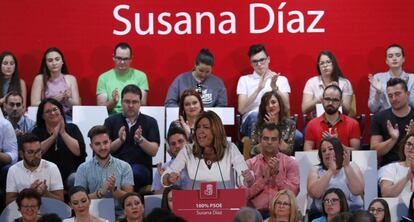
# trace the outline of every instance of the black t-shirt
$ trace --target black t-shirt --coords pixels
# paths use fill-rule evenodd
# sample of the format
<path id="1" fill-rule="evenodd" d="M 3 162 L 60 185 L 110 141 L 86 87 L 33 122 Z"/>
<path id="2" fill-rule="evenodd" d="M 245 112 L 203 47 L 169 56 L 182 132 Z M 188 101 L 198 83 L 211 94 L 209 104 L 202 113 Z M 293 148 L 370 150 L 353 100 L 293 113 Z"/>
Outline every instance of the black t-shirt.
<path id="1" fill-rule="evenodd" d="M 385 110 L 375 114 L 372 119 L 371 124 L 371 136 L 378 135 L 382 136 L 384 141 L 389 140 L 390 136 L 387 129 L 387 120 L 391 120 L 390 121 L 392 125 L 398 124 L 399 133 L 399 137 L 397 142 L 392 148 L 389 152 L 382 157 L 382 161 L 380 163 L 380 167 L 390 163 L 395 162 L 400 160 L 399 153 L 399 144 L 401 140 L 406 134 L 405 129 L 412 119 L 414 120 L 414 111 L 413 107 L 408 114 L 404 117 L 398 117 L 393 114 L 391 108 L 386 110 Z"/>

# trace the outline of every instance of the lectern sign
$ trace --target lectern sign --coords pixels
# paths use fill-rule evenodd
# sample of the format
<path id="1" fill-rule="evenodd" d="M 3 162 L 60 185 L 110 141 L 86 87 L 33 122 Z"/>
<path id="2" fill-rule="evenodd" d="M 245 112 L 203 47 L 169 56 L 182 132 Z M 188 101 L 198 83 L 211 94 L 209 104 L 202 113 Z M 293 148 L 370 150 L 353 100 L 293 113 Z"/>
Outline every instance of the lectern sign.
<path id="1" fill-rule="evenodd" d="M 231 221 L 238 210 L 246 205 L 246 189 L 216 189 L 216 182 L 212 182 L 200 183 L 200 190 L 173 190 L 172 196 L 173 198 L 173 210 L 175 214 L 191 222 L 194 221 L 200 222 L 205 221 Z"/>

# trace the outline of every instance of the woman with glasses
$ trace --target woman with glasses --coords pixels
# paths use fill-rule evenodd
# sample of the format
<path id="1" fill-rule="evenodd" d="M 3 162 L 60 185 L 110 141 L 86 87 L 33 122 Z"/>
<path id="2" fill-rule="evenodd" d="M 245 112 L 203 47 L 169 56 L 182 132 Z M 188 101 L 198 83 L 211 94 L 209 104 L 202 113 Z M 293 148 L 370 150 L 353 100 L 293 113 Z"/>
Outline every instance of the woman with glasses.
<path id="1" fill-rule="evenodd" d="M 258 146 L 260 135 L 263 125 L 269 123 L 274 123 L 278 126 L 281 133 L 281 142 L 279 148 L 279 150 L 287 155 L 293 155 L 293 148 L 295 137 L 296 126 L 294 122 L 289 118 L 286 112 L 285 105 L 280 94 L 276 91 L 269 91 L 262 96 L 257 119 L 256 123 L 254 123 L 251 137 L 252 141 L 251 155 L 253 156 L 260 153 L 260 147 Z"/>
<path id="2" fill-rule="evenodd" d="M 106 220 L 90 214 L 89 210 L 91 202 L 90 198 L 89 198 L 87 190 L 81 186 L 75 186 L 69 190 L 68 195 L 70 199 L 69 200 L 69 205 L 72 209 L 74 214 L 74 217 L 62 220 L 64 221 L 62 222 L 109 222 Z"/>
<path id="3" fill-rule="evenodd" d="M 39 218 L 39 211 L 41 204 L 41 195 L 35 190 L 30 188 L 26 188 L 21 191 L 18 195 L 16 199 L 16 202 L 19 210 L 22 216 L 22 217 L 15 219 L 14 222 L 36 222 Z"/>
<path id="4" fill-rule="evenodd" d="M 19 77 L 18 63 L 14 54 L 6 51 L 0 54 L 1 67 L 0 80 L 0 106 L 2 106 L 5 101 L 5 98 L 8 93 L 12 91 L 18 91 L 22 96 L 23 100 L 23 104 L 26 108 L 26 103 L 27 91 L 25 81 Z"/>
<path id="5" fill-rule="evenodd" d="M 66 123 L 62 104 L 52 98 L 43 99 L 39 106 L 36 120 L 38 125 L 33 129 L 32 133 L 38 136 L 41 142 L 42 158 L 55 163 L 58 167 L 62 177 L 64 184 L 67 189 L 74 185 L 75 173 L 79 165 L 85 161 L 86 154 L 85 149 L 85 144 L 80 130 L 77 125 L 70 123 Z"/>
<path id="6" fill-rule="evenodd" d="M 350 110 L 352 101 L 353 92 L 351 82 L 347 79 L 345 77 L 340 69 L 335 57 L 330 51 L 320 51 L 317 61 L 316 66 L 319 76 L 315 76 L 309 79 L 306 84 L 303 91 L 302 108 L 302 113 L 308 113 L 313 112 L 315 115 L 316 105 L 321 103 L 323 91 L 325 87 L 331 84 L 335 84 L 339 86 L 343 92 L 342 99 L 342 110 L 344 114 L 348 114 Z"/>
<path id="7" fill-rule="evenodd" d="M 201 49 L 196 58 L 193 69 L 191 71 L 185 72 L 177 76 L 169 88 L 165 102 L 165 107 L 177 107 L 179 104 L 180 96 L 185 90 L 190 89 L 194 89 L 200 93 L 203 103 L 205 107 L 227 107 L 227 91 L 223 81 L 217 76 L 212 73 L 212 69 L 214 65 L 214 56 L 207 48 Z"/>
<path id="8" fill-rule="evenodd" d="M 38 106 L 42 100 L 46 98 L 53 98 L 62 104 L 65 115 L 72 117 L 72 105 L 80 105 L 80 97 L 76 78 L 72 75 L 69 74 L 66 62 L 63 53 L 57 48 L 48 48 L 45 52 L 43 56 L 40 68 L 39 73 L 34 79 L 31 92 L 31 106 Z"/>
<path id="9" fill-rule="evenodd" d="M 144 220 L 144 213 L 145 205 L 143 196 L 141 194 L 133 192 L 129 192 L 124 195 L 121 199 L 121 204 L 124 210 L 125 218 L 119 221 L 122 222 L 143 222 Z"/>
<path id="10" fill-rule="evenodd" d="M 286 189 L 283 189 L 276 193 L 273 198 L 270 204 L 269 208 L 270 214 L 270 218 L 266 219 L 265 222 L 276 222 L 280 221 L 289 222 L 296 222 L 300 221 L 301 215 L 299 211 L 297 206 L 295 194 L 291 191 Z"/>
<path id="11" fill-rule="evenodd" d="M 362 209 L 363 205 L 363 201 L 360 195 L 363 194 L 365 185 L 363 176 L 358 166 L 350 161 L 350 150 L 344 150 L 342 145 L 338 138 L 334 137 L 322 139 L 318 153 L 321 163 L 311 170 L 308 177 L 307 186 L 308 193 L 313 199 L 311 207 L 311 214 L 317 214 L 322 211 L 323 206 L 321 197 L 326 190 L 333 187 L 341 189 L 345 196 L 351 211 Z"/>
<path id="12" fill-rule="evenodd" d="M 179 119 L 171 123 L 169 129 L 173 127 L 179 127 L 183 129 L 187 135 L 188 141 L 192 142 L 192 135 L 194 130 L 196 118 L 204 111 L 204 106 L 201 99 L 200 95 L 196 90 L 192 89 L 186 89 L 182 94 L 180 98 L 179 107 Z"/>
<path id="13" fill-rule="evenodd" d="M 349 211 L 348 203 L 344 194 L 341 189 L 337 188 L 329 188 L 324 194 L 322 198 L 322 214 L 324 215 L 316 219 L 312 220 L 312 222 L 331 222 L 334 217 L 340 213 Z"/>
<path id="14" fill-rule="evenodd" d="M 376 222 L 391 222 L 391 219 L 390 212 L 388 204 L 385 200 L 381 199 L 374 199 L 370 204 L 368 208 L 368 211 L 372 214 L 373 214 L 376 220 Z"/>
<path id="15" fill-rule="evenodd" d="M 400 143 L 400 161 L 398 162 L 391 163 L 380 168 L 378 175 L 381 194 L 382 197 L 397 197 L 405 195 L 410 195 L 414 190 L 413 178 L 414 164 L 414 134 L 410 133 L 403 138 Z"/>

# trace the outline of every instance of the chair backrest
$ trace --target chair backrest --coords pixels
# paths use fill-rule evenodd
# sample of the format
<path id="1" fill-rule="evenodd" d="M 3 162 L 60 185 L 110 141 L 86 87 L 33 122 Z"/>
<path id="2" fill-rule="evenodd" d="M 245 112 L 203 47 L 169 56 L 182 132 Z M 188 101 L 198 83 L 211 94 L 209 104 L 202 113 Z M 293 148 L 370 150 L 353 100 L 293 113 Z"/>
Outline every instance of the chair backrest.
<path id="1" fill-rule="evenodd" d="M 44 197 L 42 197 L 42 204 L 39 211 L 40 211 L 40 214 L 46 214 L 53 213 L 57 214 L 60 218 L 65 219 L 71 217 L 71 208 L 65 203 L 61 201 L 55 199 Z"/>
<path id="2" fill-rule="evenodd" d="M 383 199 L 388 203 L 390 211 L 391 219 L 391 221 L 395 222 L 399 221 L 400 218 L 407 215 L 408 209 L 407 205 L 399 198 L 380 198 Z"/>
<path id="3" fill-rule="evenodd" d="M 300 180 L 300 191 L 297 197 L 298 197 L 297 200 L 299 208 L 303 216 L 307 215 L 306 214 L 306 211 L 308 208 L 312 200 L 308 200 L 307 189 L 307 178 L 309 173 L 312 168 L 320 162 L 318 156 L 317 151 L 298 151 L 296 152 L 295 153 L 295 159 L 299 166 Z"/>
<path id="4" fill-rule="evenodd" d="M 154 208 L 160 208 L 161 206 L 162 194 L 157 194 L 155 195 L 148 195 L 144 196 L 145 204 L 145 208 L 144 212 L 146 217 Z"/>
<path id="5" fill-rule="evenodd" d="M 93 153 L 91 148 L 89 148 L 90 140 L 87 136 L 88 131 L 94 126 L 97 125 L 103 125 L 105 120 L 108 116 L 108 112 L 106 106 L 73 106 L 72 110 L 73 114 L 73 123 L 77 125 L 79 128 L 83 136 L 84 140 L 86 146 L 87 160 L 91 159 L 93 155 L 92 156 Z"/>
<path id="6" fill-rule="evenodd" d="M 367 151 L 352 151 L 352 161 L 358 165 L 362 173 L 365 182 L 364 193 L 364 201 L 365 209 L 368 209 L 369 204 L 373 199 L 377 198 L 378 192 L 378 183 L 377 160 L 377 152 L 373 150 Z"/>
<path id="7" fill-rule="evenodd" d="M 9 221 L 13 221 L 17 218 L 21 217 L 21 215 L 19 211 L 18 212 L 18 207 L 16 201 L 14 201 L 12 202 L 6 206 L 6 207 L 3 211 L 0 216 L 0 221 L 4 222 Z"/>
<path id="8" fill-rule="evenodd" d="M 166 152 L 164 147 L 165 141 L 165 110 L 164 106 L 142 106 L 140 107 L 140 111 L 144 114 L 148 115 L 156 119 L 158 125 L 160 137 L 160 142 L 158 151 L 155 157 L 152 158 L 152 163 L 155 164 L 166 161 L 165 160 L 165 152 Z"/>
<path id="9" fill-rule="evenodd" d="M 91 204 L 89 210 L 89 211 L 92 215 L 100 217 L 108 220 L 109 221 L 115 221 L 115 208 L 114 199 L 112 198 L 103 198 L 101 199 L 91 199 Z"/>
<path id="10" fill-rule="evenodd" d="M 36 117 L 38 108 L 38 106 L 29 106 L 27 109 L 27 114 L 28 118 L 34 121 L 36 121 Z"/>

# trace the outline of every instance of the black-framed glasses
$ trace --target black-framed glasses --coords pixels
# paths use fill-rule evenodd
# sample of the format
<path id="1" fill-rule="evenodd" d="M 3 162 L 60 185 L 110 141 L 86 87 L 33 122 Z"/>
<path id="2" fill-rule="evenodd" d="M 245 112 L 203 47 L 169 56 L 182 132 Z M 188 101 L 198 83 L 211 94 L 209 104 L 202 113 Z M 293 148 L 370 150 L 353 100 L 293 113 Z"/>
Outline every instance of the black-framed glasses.
<path id="1" fill-rule="evenodd" d="M 53 107 L 52 109 L 46 110 L 43 112 L 48 115 L 49 115 L 53 113 L 58 112 L 60 111 L 58 107 Z"/>
<path id="2" fill-rule="evenodd" d="M 322 61 L 318 63 L 320 65 L 318 66 L 331 65 L 332 63 L 332 61 L 330 60 L 326 60 L 328 61 Z"/>
<path id="3" fill-rule="evenodd" d="M 339 203 L 339 199 L 337 198 L 333 198 L 331 199 L 325 199 L 323 200 L 324 204 L 328 204 L 333 205 Z"/>
<path id="4" fill-rule="evenodd" d="M 338 98 L 324 97 L 323 100 L 327 102 L 338 103 L 340 102 L 340 99 Z"/>
<path id="5" fill-rule="evenodd" d="M 269 57 L 264 57 L 266 58 L 262 58 L 257 60 L 251 60 L 251 63 L 256 66 L 261 64 L 265 64 L 264 63 L 268 58 Z"/>
<path id="6" fill-rule="evenodd" d="M 132 58 L 128 57 L 124 57 L 114 56 L 114 59 L 118 61 L 119 62 L 126 62 L 130 60 Z"/>

